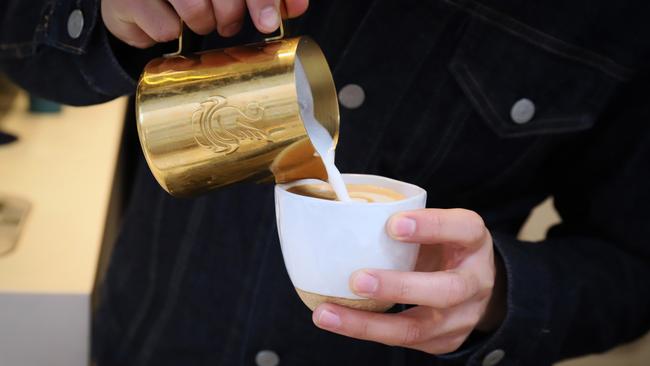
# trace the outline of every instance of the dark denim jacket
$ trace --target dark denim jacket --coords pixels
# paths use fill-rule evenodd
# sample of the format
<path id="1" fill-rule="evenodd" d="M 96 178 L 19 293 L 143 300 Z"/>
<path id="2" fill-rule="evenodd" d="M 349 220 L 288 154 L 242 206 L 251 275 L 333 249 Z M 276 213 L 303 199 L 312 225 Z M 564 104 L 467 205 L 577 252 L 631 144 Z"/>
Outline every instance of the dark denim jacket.
<path id="1" fill-rule="evenodd" d="M 321 44 L 331 64 L 338 88 L 354 82 L 365 90 L 366 102 L 358 109 L 342 109 L 338 164 L 344 172 L 374 173 L 412 182 L 429 190 L 428 207 L 463 207 L 478 211 L 488 224 L 507 271 L 507 317 L 494 334 L 474 334 L 458 352 L 438 357 L 401 348 L 354 340 L 323 332 L 312 325 L 309 311 L 298 301 L 284 268 L 275 228 L 271 187 L 243 183 L 193 199 L 173 199 L 161 191 L 140 159 L 125 222 L 101 293 L 102 302 L 94 323 L 94 355 L 100 365 L 252 365 L 257 351 L 270 348 L 280 356 L 280 365 L 480 365 L 497 348 L 506 353 L 500 365 L 546 365 L 563 358 L 602 351 L 637 337 L 650 328 L 650 217 L 650 99 L 647 74 L 650 57 L 650 2 L 638 0 L 520 1 L 510 0 L 313 1 L 307 15 L 292 23 L 294 34 L 309 34 Z M 134 91 L 134 75 L 151 52 L 138 52 L 110 40 L 99 16 L 99 0 L 4 0 L 0 5 L 0 65 L 13 79 L 36 94 L 72 104 L 98 103 Z M 515 237 L 531 208 L 551 194 L 563 220 L 542 243 L 519 242 Z M 79 7 L 85 15 L 84 31 L 78 39 L 69 38 L 66 28 L 68 14 Z M 535 104 L 534 118 L 528 123 L 513 123 L 512 107 L 523 98 Z M 229 42 L 208 36 L 203 48 L 261 39 L 249 29 Z"/>

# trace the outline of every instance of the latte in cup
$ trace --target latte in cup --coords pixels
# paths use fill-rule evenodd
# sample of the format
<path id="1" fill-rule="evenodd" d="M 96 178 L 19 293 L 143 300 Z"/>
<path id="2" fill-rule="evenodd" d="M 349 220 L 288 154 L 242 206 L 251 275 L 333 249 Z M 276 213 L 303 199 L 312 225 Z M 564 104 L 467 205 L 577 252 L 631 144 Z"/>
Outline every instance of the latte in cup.
<path id="1" fill-rule="evenodd" d="M 388 202 L 402 200 L 405 196 L 397 192 L 390 189 L 372 185 L 364 184 L 346 184 L 347 191 L 352 201 L 371 203 Z M 305 196 L 329 200 L 337 200 L 336 194 L 329 184 L 324 183 L 320 184 L 308 184 L 295 186 L 288 189 L 289 192 Z"/>
<path id="2" fill-rule="evenodd" d="M 368 299 L 353 299 L 331 296 L 322 295 L 302 290 L 296 287 L 295 289 L 302 301 L 312 310 L 322 303 L 328 302 L 356 309 L 377 312 L 384 312 L 390 308 L 395 304 Z M 347 190 L 352 201 L 367 203 L 371 204 L 376 203 L 382 203 L 402 200 L 406 197 L 400 193 L 390 189 L 378 186 L 366 184 L 346 184 Z M 323 183 L 314 184 L 296 185 L 286 190 L 289 192 L 304 196 L 333 201 L 337 200 L 336 194 L 329 184 Z"/>
<path id="3" fill-rule="evenodd" d="M 361 310 L 383 312 L 394 304 L 365 298 L 354 293 L 350 287 L 350 277 L 355 271 L 366 268 L 400 271 L 414 271 L 419 249 L 419 244 L 401 242 L 390 237 L 385 230 L 386 223 L 394 213 L 424 208 L 426 201 L 426 191 L 414 185 L 379 176 L 352 174 L 343 174 L 342 178 L 350 197 L 349 201 L 335 199 L 336 195 L 326 182 L 313 179 L 307 179 L 285 184 L 278 184 L 275 188 L 276 214 L 279 236 L 285 265 L 296 292 L 307 307 L 313 310 L 321 304 L 327 302 Z"/>

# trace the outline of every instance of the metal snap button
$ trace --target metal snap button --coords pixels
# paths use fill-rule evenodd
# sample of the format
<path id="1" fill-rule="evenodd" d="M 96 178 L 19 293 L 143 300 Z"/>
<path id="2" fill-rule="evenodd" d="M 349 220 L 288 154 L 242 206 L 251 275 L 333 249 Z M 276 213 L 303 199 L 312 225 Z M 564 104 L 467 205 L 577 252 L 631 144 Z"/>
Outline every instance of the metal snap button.
<path id="1" fill-rule="evenodd" d="M 355 84 L 349 84 L 341 88 L 338 94 L 339 101 L 345 108 L 350 109 L 355 109 L 360 107 L 364 103 L 365 99 L 365 93 L 363 89 L 359 85 Z"/>
<path id="2" fill-rule="evenodd" d="M 255 362 L 257 366 L 275 366 L 279 365 L 280 360 L 278 354 L 271 350 L 261 350 L 256 354 L 255 358 Z"/>
<path id="3" fill-rule="evenodd" d="M 72 39 L 76 39 L 80 36 L 83 29 L 84 23 L 84 19 L 82 11 L 77 9 L 70 13 L 67 23 L 67 28 L 68 34 Z"/>
<path id="4" fill-rule="evenodd" d="M 501 349 L 496 349 L 491 352 L 485 356 L 484 360 L 483 358 L 482 366 L 493 366 L 497 365 L 500 361 L 502 361 L 505 355 L 505 352 Z"/>
<path id="5" fill-rule="evenodd" d="M 518 124 L 524 124 L 530 122 L 533 118 L 535 114 L 536 110 L 535 104 L 531 100 L 523 98 L 514 103 L 512 107 L 511 112 L 511 117 L 513 121 Z"/>

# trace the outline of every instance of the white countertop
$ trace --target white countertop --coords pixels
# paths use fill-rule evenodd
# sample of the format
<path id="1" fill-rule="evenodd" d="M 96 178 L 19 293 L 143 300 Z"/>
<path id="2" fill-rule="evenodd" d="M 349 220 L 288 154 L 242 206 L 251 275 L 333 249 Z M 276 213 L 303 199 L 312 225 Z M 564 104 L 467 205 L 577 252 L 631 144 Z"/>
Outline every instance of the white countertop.
<path id="1" fill-rule="evenodd" d="M 17 245 L 13 251 L 0 257 L 0 293 L 24 293 L 45 294 L 49 293 L 90 294 L 93 290 L 118 154 L 126 102 L 124 98 L 101 105 L 89 107 L 64 107 L 60 114 L 32 114 L 27 111 L 27 97 L 21 94 L 10 114 L 0 120 L 1 130 L 17 135 L 20 141 L 0 146 L 0 194 L 19 196 L 31 202 L 31 209 Z"/>

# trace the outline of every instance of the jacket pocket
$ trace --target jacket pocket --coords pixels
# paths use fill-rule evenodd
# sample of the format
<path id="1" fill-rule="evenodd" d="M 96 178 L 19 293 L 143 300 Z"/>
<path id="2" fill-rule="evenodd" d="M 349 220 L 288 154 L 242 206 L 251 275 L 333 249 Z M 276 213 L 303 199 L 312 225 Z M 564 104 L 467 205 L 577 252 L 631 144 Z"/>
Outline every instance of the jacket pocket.
<path id="1" fill-rule="evenodd" d="M 498 14 L 482 7 L 480 12 L 469 10 L 460 36 L 445 66 L 451 80 L 444 92 L 456 98 L 445 103 L 447 110 L 467 113 L 455 113 L 460 117 L 445 124 L 444 131 L 448 131 L 441 140 L 445 147 L 434 156 L 420 160 L 416 174 L 408 178 L 437 194 L 430 204 L 442 207 L 464 205 L 490 201 L 489 197 L 499 197 L 502 202 L 529 194 L 532 189 L 543 189 L 544 169 L 558 144 L 577 146 L 596 123 L 601 123 L 600 118 L 604 109 L 610 104 L 623 80 L 628 77 L 627 72 L 604 57 L 579 48 L 565 41 L 543 33 L 504 14 Z M 446 0 L 450 2 L 476 3 L 462 0 Z"/>
<path id="2" fill-rule="evenodd" d="M 504 15 L 469 1 L 449 1 L 453 3 L 476 4 L 469 11 L 471 15 L 466 31 L 450 64 L 450 71 L 475 110 L 497 135 L 504 138 L 563 133 L 585 130 L 593 126 L 599 115 L 612 97 L 619 82 L 627 77 L 626 70 L 605 57 L 593 53 L 541 32 Z"/>

